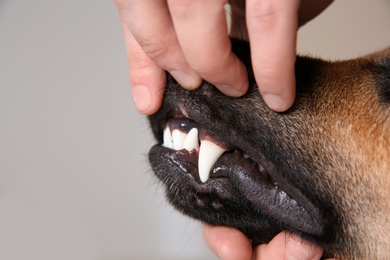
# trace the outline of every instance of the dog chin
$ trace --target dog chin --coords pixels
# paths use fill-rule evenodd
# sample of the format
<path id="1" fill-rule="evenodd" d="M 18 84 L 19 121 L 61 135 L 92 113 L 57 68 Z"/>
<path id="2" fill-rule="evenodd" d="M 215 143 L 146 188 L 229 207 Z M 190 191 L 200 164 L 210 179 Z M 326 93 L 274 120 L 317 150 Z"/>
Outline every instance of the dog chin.
<path id="1" fill-rule="evenodd" d="M 161 143 L 153 147 L 149 153 L 149 157 L 153 170 L 157 176 L 165 185 L 168 199 L 181 212 L 194 218 L 213 225 L 222 225 L 229 226 L 239 229 L 249 237 L 254 245 L 269 242 L 275 235 L 283 230 L 287 230 L 298 234 L 312 241 L 319 241 L 324 234 L 325 224 L 319 207 L 315 205 L 298 189 L 282 178 L 275 166 L 261 155 L 262 151 L 246 151 L 244 141 L 231 142 L 231 138 L 224 137 L 204 127 L 199 123 L 178 113 L 169 112 L 160 116 L 159 129 L 159 137 Z"/>

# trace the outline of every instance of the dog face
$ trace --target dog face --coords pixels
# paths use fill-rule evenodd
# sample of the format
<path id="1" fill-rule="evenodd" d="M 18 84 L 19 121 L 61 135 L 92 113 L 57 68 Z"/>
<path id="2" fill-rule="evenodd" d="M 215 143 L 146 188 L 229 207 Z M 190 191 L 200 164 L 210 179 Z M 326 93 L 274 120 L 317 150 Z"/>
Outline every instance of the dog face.
<path id="1" fill-rule="evenodd" d="M 349 61 L 329 62 L 317 59 L 298 57 L 296 64 L 297 94 L 295 104 L 287 112 L 277 113 L 268 109 L 260 95 L 250 67 L 249 47 L 246 42 L 232 40 L 233 50 L 247 66 L 251 88 L 242 98 L 232 98 L 224 95 L 206 82 L 197 90 L 187 91 L 182 88 L 169 75 L 163 106 L 158 112 L 150 117 L 153 132 L 159 143 L 150 150 L 149 159 L 156 176 L 165 184 L 168 199 L 178 210 L 196 219 L 215 225 L 224 225 L 238 228 L 251 238 L 254 245 L 266 243 L 282 230 L 287 230 L 322 246 L 326 256 L 335 256 L 341 259 L 390 259 L 390 178 L 390 49 L 372 55 Z"/>

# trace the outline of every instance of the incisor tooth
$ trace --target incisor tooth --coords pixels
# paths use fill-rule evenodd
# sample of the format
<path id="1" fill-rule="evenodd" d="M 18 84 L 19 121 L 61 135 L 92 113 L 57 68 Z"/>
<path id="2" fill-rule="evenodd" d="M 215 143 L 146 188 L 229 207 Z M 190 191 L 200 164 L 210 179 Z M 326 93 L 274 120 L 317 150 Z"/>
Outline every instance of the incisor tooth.
<path id="1" fill-rule="evenodd" d="M 197 128 L 193 128 L 188 132 L 187 136 L 184 141 L 183 148 L 189 151 L 194 150 L 192 149 L 196 149 L 199 147 L 198 130 Z"/>
<path id="2" fill-rule="evenodd" d="M 214 143 L 210 141 L 206 140 L 202 140 L 201 143 L 199 152 L 198 167 L 200 180 L 205 183 L 209 178 L 210 171 L 212 167 L 219 158 L 226 150 Z"/>
<path id="3" fill-rule="evenodd" d="M 183 147 L 184 141 L 187 135 L 179 130 L 175 129 L 177 130 L 173 130 L 172 133 L 173 147 L 175 150 L 179 150 L 183 149 Z"/>
<path id="4" fill-rule="evenodd" d="M 163 146 L 168 148 L 173 149 L 172 136 L 171 132 L 169 127 L 167 127 L 164 129 L 163 136 Z"/>

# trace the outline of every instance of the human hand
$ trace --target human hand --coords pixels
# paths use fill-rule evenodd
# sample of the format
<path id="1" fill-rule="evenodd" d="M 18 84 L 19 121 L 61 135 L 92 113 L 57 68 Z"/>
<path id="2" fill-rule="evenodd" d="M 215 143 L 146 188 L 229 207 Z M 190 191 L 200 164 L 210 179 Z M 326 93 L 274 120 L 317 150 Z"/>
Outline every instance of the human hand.
<path id="1" fill-rule="evenodd" d="M 224 260 L 247 259 L 255 260 L 268 259 L 275 259 L 273 260 L 286 259 L 319 260 L 323 253 L 323 249 L 315 245 L 313 245 L 293 235 L 286 232 L 281 232 L 276 236 L 267 244 L 260 245 L 255 248 L 252 248 L 251 242 L 244 234 L 237 230 L 232 228 L 220 226 L 212 226 L 204 224 L 203 227 L 203 234 L 206 242 L 213 252 L 219 257 Z"/>
<path id="2" fill-rule="evenodd" d="M 116 0 L 123 26 L 130 73 L 130 83 L 136 107 L 142 114 L 151 114 L 157 111 L 161 105 L 166 83 L 165 71 L 168 71 L 185 89 L 196 89 L 203 79 L 215 85 L 220 91 L 230 96 L 241 96 L 247 91 L 248 83 L 246 68 L 232 52 L 226 23 L 224 6 L 228 0 L 141 0 Z M 296 52 L 296 38 L 298 26 L 313 18 L 330 4 L 332 0 L 319 0 L 315 1 L 305 0 L 231 0 L 232 14 L 232 32 L 234 37 L 235 28 L 241 28 L 241 36 L 249 36 L 254 74 L 260 90 L 268 106 L 275 111 L 286 111 L 293 103 L 295 96 L 295 81 L 294 68 Z"/>

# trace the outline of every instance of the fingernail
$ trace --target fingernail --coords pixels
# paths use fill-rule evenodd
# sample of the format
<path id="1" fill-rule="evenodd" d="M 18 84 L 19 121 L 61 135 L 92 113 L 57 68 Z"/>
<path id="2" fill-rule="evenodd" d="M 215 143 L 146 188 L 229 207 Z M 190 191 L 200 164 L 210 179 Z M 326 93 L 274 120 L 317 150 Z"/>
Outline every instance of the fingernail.
<path id="1" fill-rule="evenodd" d="M 171 70 L 173 71 L 169 71 L 169 72 L 176 80 L 180 85 L 186 89 L 191 90 L 195 89 L 199 87 L 202 81 L 202 79 L 196 74 L 195 73 L 191 74 L 178 70 Z"/>
<path id="2" fill-rule="evenodd" d="M 152 102 L 152 96 L 149 90 L 146 86 L 142 85 L 134 85 L 136 86 L 132 86 L 131 90 L 133 99 L 135 104 L 136 109 L 141 113 L 144 113 L 150 106 Z"/>
<path id="3" fill-rule="evenodd" d="M 288 106 L 285 100 L 280 96 L 273 94 L 269 93 L 265 93 L 264 95 L 263 93 L 263 98 L 269 108 L 277 112 L 284 112 L 288 107 Z"/>

